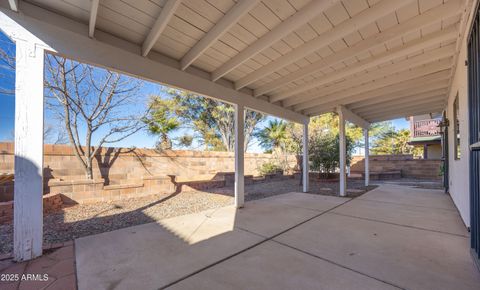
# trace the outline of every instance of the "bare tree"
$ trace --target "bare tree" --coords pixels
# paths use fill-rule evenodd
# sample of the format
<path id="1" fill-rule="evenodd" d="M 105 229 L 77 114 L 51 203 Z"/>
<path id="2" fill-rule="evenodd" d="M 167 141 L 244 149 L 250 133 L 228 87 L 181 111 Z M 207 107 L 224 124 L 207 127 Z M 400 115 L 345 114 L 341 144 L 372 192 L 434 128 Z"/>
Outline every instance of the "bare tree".
<path id="1" fill-rule="evenodd" d="M 44 125 L 44 143 L 49 144 L 68 144 L 69 140 L 64 126 L 55 126 L 49 123 L 48 123 Z"/>
<path id="2" fill-rule="evenodd" d="M 95 157 L 100 151 L 102 146 L 120 141 L 132 135 L 142 129 L 145 125 L 142 120 L 146 115 L 148 110 L 138 102 L 138 94 L 142 84 L 140 81 L 112 71 L 95 67 L 52 55 L 46 55 L 46 70 L 45 83 L 47 108 L 51 109 L 64 124 L 70 143 L 74 149 L 75 154 L 85 169 L 86 178 L 93 179 L 92 163 Z"/>

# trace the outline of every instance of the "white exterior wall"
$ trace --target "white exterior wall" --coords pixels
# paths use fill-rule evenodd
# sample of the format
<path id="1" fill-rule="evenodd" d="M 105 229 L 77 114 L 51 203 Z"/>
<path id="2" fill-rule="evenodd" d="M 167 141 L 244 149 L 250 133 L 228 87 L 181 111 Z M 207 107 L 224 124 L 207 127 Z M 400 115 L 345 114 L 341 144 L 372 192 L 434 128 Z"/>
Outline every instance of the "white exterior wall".
<path id="1" fill-rule="evenodd" d="M 448 98 L 447 111 L 447 117 L 450 121 L 448 147 L 449 145 L 449 188 L 450 194 L 466 226 L 470 226 L 469 176 L 469 152 L 468 139 L 469 135 L 468 112 L 468 69 L 464 62 L 467 60 L 467 45 L 468 35 L 465 35 L 462 42 L 450 93 Z M 461 158 L 455 161 L 454 148 L 454 128 L 453 105 L 458 92 L 459 104 L 460 142 Z M 468 22 L 466 33 L 468 33 L 470 25 L 470 21 Z"/>

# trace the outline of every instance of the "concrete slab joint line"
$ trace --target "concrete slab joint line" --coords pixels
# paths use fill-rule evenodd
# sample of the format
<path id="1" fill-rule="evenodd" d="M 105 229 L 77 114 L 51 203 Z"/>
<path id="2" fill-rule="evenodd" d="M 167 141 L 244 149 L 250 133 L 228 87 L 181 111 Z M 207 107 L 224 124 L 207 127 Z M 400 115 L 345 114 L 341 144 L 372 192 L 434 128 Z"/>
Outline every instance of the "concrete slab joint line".
<path id="1" fill-rule="evenodd" d="M 310 218 L 299 223 L 294 226 L 282 231 L 281 232 L 263 240 L 245 249 L 234 254 L 224 258 L 197 271 L 196 271 L 162 287 L 159 289 L 166 289 L 180 282 L 201 272 L 221 263 L 229 259 L 247 251 L 275 238 L 276 237 L 286 232 L 318 217 L 333 210 L 338 207 L 346 203 L 351 201 L 353 199 L 349 199 L 344 202 L 328 210 L 322 212 Z"/>

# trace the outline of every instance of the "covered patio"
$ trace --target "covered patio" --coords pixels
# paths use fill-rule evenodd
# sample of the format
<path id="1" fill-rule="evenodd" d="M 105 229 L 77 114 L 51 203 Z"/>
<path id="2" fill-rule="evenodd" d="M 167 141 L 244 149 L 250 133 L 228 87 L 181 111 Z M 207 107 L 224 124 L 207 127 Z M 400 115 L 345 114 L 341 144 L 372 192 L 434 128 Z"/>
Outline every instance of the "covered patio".
<path id="1" fill-rule="evenodd" d="M 77 239 L 73 246 L 68 244 L 52 253 L 21 267 L 15 265 L 14 271 L 29 273 L 43 272 L 54 278 L 46 282 L 22 282 L 21 287 L 49 289 L 74 289 L 76 283 L 80 289 L 314 289 L 478 289 L 480 276 L 471 260 L 468 250 L 468 234 L 451 199 L 440 190 L 422 189 L 391 182 L 354 199 L 298 193 L 288 193 L 246 203 L 245 209 L 238 210 L 233 206 L 220 208 Z"/>
<path id="2" fill-rule="evenodd" d="M 79 289 L 140 289 L 173 287 L 184 288 L 317 288 L 370 289 L 397 288 L 420 289 L 477 289 L 480 281 L 469 254 L 469 234 L 449 196 L 440 191 L 385 185 L 354 200 L 346 199 L 346 121 L 364 129 L 365 157 L 365 185 L 369 184 L 368 131 L 372 123 L 407 116 L 440 112 L 447 107 L 454 92 L 466 95 L 466 74 L 462 69 L 466 51 L 465 35 L 478 1 L 466 0 L 311 0 L 242 0 L 160 0 L 152 1 L 10 0 L 0 2 L 0 29 L 16 43 L 15 174 L 14 215 L 14 260 L 26 261 L 42 256 L 43 134 L 43 74 L 45 53 L 55 54 L 227 102 L 235 106 L 235 206 L 167 220 L 79 239 L 75 243 Z M 246 108 L 303 124 L 303 193 L 291 193 L 244 204 L 244 113 Z M 324 197 L 305 194 L 309 189 L 308 126 L 310 117 L 333 111 L 338 112 L 340 137 L 339 197 Z M 455 195 L 457 208 L 461 203 L 461 216 L 465 223 L 465 203 Z"/>
<path id="3" fill-rule="evenodd" d="M 78 284 L 80 289 L 289 289 L 478 289 L 480 277 L 468 253 L 468 234 L 451 199 L 441 191 L 386 184 L 355 199 L 297 193 L 289 193 L 247 203 L 244 209 L 239 210 L 229 207 L 168 219 L 163 221 L 78 239 L 75 243 Z"/>
<path id="4" fill-rule="evenodd" d="M 285 1 L 189 1 L 173 0 L 153 2 L 107 1 L 24 1 L 12 0 L 0 10 L 0 29 L 16 43 L 15 209 L 15 259 L 27 260 L 41 255 L 42 226 L 43 138 L 43 70 L 45 53 L 52 53 L 221 100 L 233 104 L 236 110 L 235 137 L 235 204 L 240 209 L 244 202 L 244 112 L 247 108 L 303 124 L 303 191 L 308 193 L 308 129 L 309 117 L 332 111 L 339 113 L 340 143 L 340 196 L 346 196 L 346 151 L 345 122 L 349 121 L 364 129 L 367 149 L 369 123 L 415 114 L 438 112 L 445 107 L 472 2 L 463 0 L 437 1 L 414 0 L 376 1 Z M 365 150 L 365 185 L 369 182 L 368 150 Z"/>

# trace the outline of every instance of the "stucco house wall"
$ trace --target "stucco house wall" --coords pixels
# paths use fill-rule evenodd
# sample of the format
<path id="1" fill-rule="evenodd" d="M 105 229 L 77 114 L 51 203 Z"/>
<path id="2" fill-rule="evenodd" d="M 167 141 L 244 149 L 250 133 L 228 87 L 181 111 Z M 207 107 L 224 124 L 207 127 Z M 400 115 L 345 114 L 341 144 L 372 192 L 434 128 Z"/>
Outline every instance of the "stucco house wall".
<path id="1" fill-rule="evenodd" d="M 468 34 L 464 35 L 460 49 L 460 53 L 457 62 L 451 89 L 449 93 L 448 101 L 446 110 L 447 112 L 447 117 L 450 121 L 450 125 L 448 129 L 449 137 L 448 143 L 449 147 L 449 188 L 450 194 L 466 226 L 470 226 L 469 172 L 469 152 L 468 139 L 469 135 L 468 112 L 468 69 L 464 62 L 467 60 L 467 48 Z M 460 159 L 455 159 L 454 150 L 454 119 L 453 117 L 454 103 L 457 93 L 459 100 L 459 112 L 460 142 L 460 150 L 461 154 Z M 471 25 L 472 15 L 470 15 L 467 25 L 467 34 Z"/>

